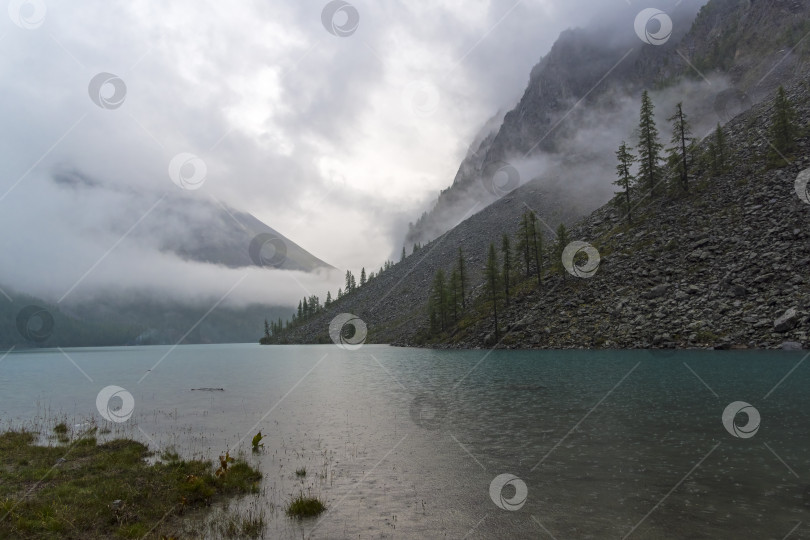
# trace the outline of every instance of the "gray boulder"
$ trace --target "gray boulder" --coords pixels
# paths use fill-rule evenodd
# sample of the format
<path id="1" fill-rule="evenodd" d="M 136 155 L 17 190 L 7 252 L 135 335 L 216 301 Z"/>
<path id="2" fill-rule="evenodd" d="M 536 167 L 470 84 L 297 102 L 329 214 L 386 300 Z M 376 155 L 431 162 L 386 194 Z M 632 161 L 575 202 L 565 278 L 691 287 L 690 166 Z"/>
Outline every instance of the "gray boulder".
<path id="1" fill-rule="evenodd" d="M 642 294 L 641 296 L 646 299 L 652 299 L 659 298 L 663 296 L 667 293 L 668 289 L 668 285 L 664 284 L 661 284 L 656 286 L 648 292 Z"/>
<path id="2" fill-rule="evenodd" d="M 774 321 L 774 331 L 782 333 L 786 332 L 795 328 L 798 324 L 799 319 L 797 309 L 794 307 L 785 311 L 785 313 Z"/>

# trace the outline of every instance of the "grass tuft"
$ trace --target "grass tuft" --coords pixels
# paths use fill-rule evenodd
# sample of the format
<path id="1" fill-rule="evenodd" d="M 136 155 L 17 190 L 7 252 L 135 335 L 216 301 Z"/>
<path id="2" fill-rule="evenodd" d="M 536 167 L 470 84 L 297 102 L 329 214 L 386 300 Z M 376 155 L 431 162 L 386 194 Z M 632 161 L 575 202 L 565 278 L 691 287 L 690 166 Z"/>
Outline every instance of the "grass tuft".
<path id="1" fill-rule="evenodd" d="M 155 535 L 164 530 L 169 531 L 184 520 L 198 521 L 200 512 L 208 511 L 212 502 L 231 496 L 257 492 L 261 474 L 242 461 L 235 460 L 224 474 L 215 477 L 211 461 L 181 459 L 176 453 L 163 453 L 164 460 L 151 465 L 145 459 L 153 454 L 146 446 L 134 440 L 116 439 L 99 445 L 94 437 L 82 437 L 64 446 L 37 446 L 35 433 L 13 431 L 0 434 L 0 517 L 0 538 L 106 538 L 111 537 L 140 538 L 154 529 Z M 259 528 L 264 522 L 258 518 L 243 526 L 243 532 Z"/>
<path id="2" fill-rule="evenodd" d="M 326 506 L 318 499 L 313 497 L 305 497 L 302 493 L 289 503 L 285 513 L 291 517 L 295 517 L 300 519 L 310 517 L 314 517 L 319 515 L 326 510 Z"/>

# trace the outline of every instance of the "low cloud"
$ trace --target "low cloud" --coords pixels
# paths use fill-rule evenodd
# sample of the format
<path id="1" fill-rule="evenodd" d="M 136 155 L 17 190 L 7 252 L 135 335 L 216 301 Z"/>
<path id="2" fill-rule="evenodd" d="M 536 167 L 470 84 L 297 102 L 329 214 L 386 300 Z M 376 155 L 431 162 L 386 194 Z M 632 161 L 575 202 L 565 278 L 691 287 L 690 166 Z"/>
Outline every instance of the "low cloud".
<path id="1" fill-rule="evenodd" d="M 6 17 L 0 24 L 4 50 L 0 63 L 4 84 L 0 186 L 0 226 L 6 232 L 0 240 L 0 286 L 57 300 L 79 281 L 66 300 L 110 290 L 145 291 L 184 299 L 217 298 L 242 276 L 238 270 L 187 261 L 160 248 L 164 238 L 184 239 L 184 223 L 165 211 L 160 197 L 179 192 L 169 176 L 169 163 L 179 153 L 193 153 L 205 163 L 207 174 L 201 187 L 183 195 L 251 213 L 320 258 L 341 269 L 373 268 L 398 255 L 405 228 L 438 190 L 449 185 L 471 140 L 493 112 L 511 107 L 524 88 L 531 68 L 566 27 L 586 25 L 618 9 L 593 0 L 535 2 L 353 2 L 361 18 L 356 32 L 344 38 L 329 34 L 320 20 L 326 1 L 230 5 L 186 0 L 169 4 L 145 0 L 116 5 L 94 0 L 76 6 L 51 1 L 41 26 L 25 30 Z M 229 297 L 234 302 L 294 303 L 308 291 L 321 296 L 338 287 L 343 277 L 303 276 L 256 269 Z M 119 78 L 123 85 L 90 85 L 100 72 Z M 536 174 L 529 163 L 521 176 Z"/>

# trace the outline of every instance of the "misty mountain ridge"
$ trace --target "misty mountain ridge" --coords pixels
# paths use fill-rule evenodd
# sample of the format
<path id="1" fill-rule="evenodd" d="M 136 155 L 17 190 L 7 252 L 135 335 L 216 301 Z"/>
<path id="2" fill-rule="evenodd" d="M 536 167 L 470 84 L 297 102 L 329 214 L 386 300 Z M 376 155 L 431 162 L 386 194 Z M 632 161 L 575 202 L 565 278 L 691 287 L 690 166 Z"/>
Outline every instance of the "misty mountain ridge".
<path id="1" fill-rule="evenodd" d="M 0 298 L 0 347 L 21 346 L 84 346 L 243 342 L 250 342 L 263 329 L 263 319 L 274 320 L 287 317 L 293 311 L 291 303 L 275 302 L 271 305 L 254 300 L 227 305 L 219 305 L 209 313 L 221 293 L 199 286 L 193 296 L 168 297 L 156 284 L 134 285 L 122 282 L 116 287 L 95 284 L 76 293 L 65 294 L 64 301 L 57 296 L 31 296 L 7 283 L 0 284 L 8 298 Z M 202 192 L 186 192 L 171 188 L 164 195 L 114 185 L 70 167 L 62 167 L 51 173 L 50 181 L 61 189 L 70 191 L 78 207 L 102 208 L 115 205 L 116 212 L 97 212 L 85 216 L 85 221 L 71 224 L 83 238 L 106 246 L 115 238 L 126 238 L 128 245 L 135 245 L 141 257 L 172 256 L 191 264 L 211 265 L 211 272 L 219 272 L 217 268 L 250 270 L 264 275 L 264 270 L 326 274 L 336 269 L 249 213 L 235 209 Z M 29 305 L 38 306 L 53 322 L 53 328 L 46 339 L 33 342 L 20 333 L 18 315 Z M 90 259 L 78 265 L 92 268 Z M 114 257 L 116 253 L 114 244 L 109 256 Z M 81 288 L 82 279 L 75 283 Z M 264 279 L 271 280 L 269 272 Z"/>
<path id="2" fill-rule="evenodd" d="M 154 248 L 167 253 L 173 253 L 184 260 L 224 266 L 230 268 L 244 268 L 254 266 L 264 266 L 278 269 L 311 272 L 320 269 L 330 270 L 334 268 L 276 230 L 249 213 L 235 209 L 221 202 L 212 196 L 208 197 L 199 192 L 186 192 L 179 190 L 167 191 L 160 206 L 161 220 L 154 222 L 146 221 L 133 231 L 133 236 L 148 239 Z M 53 183 L 63 187 L 76 190 L 116 189 L 100 181 L 73 169 L 55 171 L 52 176 Z M 140 205 L 148 208 L 148 197 L 135 190 L 129 190 L 128 195 L 139 199 Z"/>
<path id="3" fill-rule="evenodd" d="M 0 349 L 17 348 L 114 346 L 127 345 L 159 345 L 251 342 L 263 330 L 263 319 L 275 320 L 288 317 L 293 309 L 256 304 L 243 306 L 220 306 L 209 312 L 212 304 L 204 302 L 181 302 L 145 292 L 140 294 L 116 293 L 99 294 L 90 298 L 60 304 L 5 288 L 4 293 L 9 297 L 0 299 Z"/>
<path id="4" fill-rule="evenodd" d="M 433 208 L 412 224 L 403 242 L 408 248 L 415 243 L 423 244 L 441 235 L 466 215 L 473 200 L 490 204 L 522 183 L 537 179 L 553 178 L 572 187 L 572 196 L 586 197 L 585 208 L 591 212 L 609 200 L 614 193 L 610 184 L 589 182 L 595 172 L 614 166 L 611 153 L 634 127 L 636 102 L 643 88 L 652 89 L 660 121 L 664 123 L 671 106 L 681 100 L 690 110 L 696 134 L 705 135 L 713 126 L 768 96 L 780 80 L 789 80 L 795 72 L 798 54 L 785 54 L 810 28 L 807 20 L 810 4 L 793 0 L 750 1 L 746 0 L 716 0 L 680 3 L 668 12 L 673 24 L 672 36 L 661 46 L 645 44 L 633 31 L 633 20 L 640 8 L 619 9 L 613 17 L 584 28 L 566 30 L 531 72 L 527 87 L 518 104 L 505 114 L 500 125 L 493 127 L 491 120 L 476 137 L 450 186 L 442 191 Z M 583 171 L 575 164 L 589 164 Z"/>

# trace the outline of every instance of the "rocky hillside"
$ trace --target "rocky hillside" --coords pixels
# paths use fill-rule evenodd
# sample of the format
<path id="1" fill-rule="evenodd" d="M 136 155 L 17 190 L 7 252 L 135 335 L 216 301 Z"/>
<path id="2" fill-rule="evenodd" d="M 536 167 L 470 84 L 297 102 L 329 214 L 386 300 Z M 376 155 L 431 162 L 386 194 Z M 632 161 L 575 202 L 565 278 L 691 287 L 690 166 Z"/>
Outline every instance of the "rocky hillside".
<path id="1" fill-rule="evenodd" d="M 368 326 L 368 340 L 379 343 L 410 341 L 423 325 L 431 280 L 439 268 L 450 268 L 457 260 L 459 247 L 462 248 L 471 286 L 481 282 L 488 242 L 502 231 L 511 231 L 516 228 L 521 214 L 529 208 L 546 217 L 550 226 L 555 227 L 563 220 L 561 216 L 582 215 L 583 209 L 577 205 L 577 200 L 561 196 L 562 187 L 546 186 L 540 189 L 535 182 L 522 187 L 481 211 L 473 214 L 481 203 L 473 202 L 469 209 L 471 216 L 443 235 L 350 294 L 337 301 L 316 316 L 286 332 L 283 337 L 284 342 L 301 343 L 324 343 L 330 340 L 328 332 L 329 323 L 338 313 L 349 312 L 361 317 Z"/>
<path id="2" fill-rule="evenodd" d="M 479 136 L 460 166 L 451 186 L 442 192 L 434 207 L 416 222 L 405 239 L 405 245 L 432 240 L 465 215 L 467 200 L 490 196 L 490 202 L 502 194 L 496 186 L 493 190 L 493 177 L 505 162 L 546 154 L 571 153 L 578 130 L 584 126 L 583 118 L 589 112 L 608 111 L 615 106 L 617 97 L 638 94 L 640 89 L 667 86 L 682 80 L 724 74 L 736 90 L 731 95 L 749 106 L 773 91 L 773 82 L 792 78 L 801 55 L 810 49 L 810 44 L 799 42 L 810 30 L 810 3 L 793 0 L 711 0 L 695 14 L 703 2 L 683 2 L 670 14 L 673 20 L 673 35 L 663 46 L 643 44 L 631 30 L 636 11 L 631 7 L 607 21 L 589 28 L 569 30 L 563 33 L 547 55 L 532 70 L 524 95 L 514 109 L 506 114 L 500 126 L 488 134 Z M 580 180 L 575 173 L 566 179 L 575 184 Z M 569 169 L 562 167 L 556 173 L 565 177 Z"/>
<path id="3" fill-rule="evenodd" d="M 810 139 L 806 130 L 789 162 L 769 159 L 768 129 L 773 103 L 768 99 L 726 124 L 730 169 L 717 177 L 703 170 L 690 180 L 693 189 L 686 196 L 673 187 L 657 199 L 646 199 L 635 209 L 632 227 L 611 202 L 571 227 L 570 238 L 588 242 L 599 251 L 601 262 L 596 274 L 586 280 L 552 270 L 539 290 L 534 278 L 520 283 L 508 309 L 501 307 L 499 340 L 495 338 L 488 305 L 480 298 L 484 293 L 482 274 L 488 242 L 498 242 L 503 231 L 514 235 L 520 214 L 530 206 L 542 215 L 561 215 L 570 210 L 543 206 L 556 197 L 531 184 L 515 191 L 452 230 L 285 336 L 290 342 L 327 342 L 329 321 L 342 311 L 356 314 L 368 324 L 368 342 L 465 348 L 486 347 L 528 348 L 749 347 L 810 346 L 810 205 L 798 196 L 795 183 L 800 172 L 810 168 Z M 451 270 L 459 246 L 464 248 L 473 288 L 469 301 L 473 306 L 457 327 L 427 341 L 427 294 L 436 269 Z M 801 78 L 786 88 L 805 129 L 810 125 L 810 86 Z"/>
<path id="4" fill-rule="evenodd" d="M 754 81 L 747 88 L 761 92 L 763 100 L 725 125 L 734 167 L 716 178 L 701 170 L 691 181 L 693 189 L 687 196 L 674 191 L 644 203 L 637 209 L 636 222 L 628 228 L 611 203 L 592 211 L 585 187 L 577 192 L 574 178 L 545 176 L 508 193 L 488 206 L 486 195 L 474 202 L 466 198 L 464 211 L 447 232 L 367 284 L 288 332 L 283 339 L 293 343 L 327 342 L 329 322 L 340 312 L 354 313 L 368 324 L 368 342 L 461 347 L 497 346 L 512 347 L 777 346 L 786 340 L 807 344 L 810 283 L 803 273 L 810 262 L 808 208 L 796 195 L 793 184 L 799 171 L 810 167 L 810 148 L 805 137 L 791 162 L 769 162 L 767 134 L 774 87 L 784 83 L 800 113 L 802 126 L 809 126 L 806 49 L 794 32 L 810 21 L 810 5 L 782 0 L 747 2 L 713 0 L 707 4 L 684 39 L 683 59 L 659 65 L 658 87 L 673 84 L 684 65 L 690 68 L 690 77 L 699 78 L 695 63 L 730 61 L 735 81 Z M 514 235 L 521 214 L 531 207 L 552 231 L 560 222 L 572 224 L 577 216 L 588 215 L 572 229 L 571 238 L 591 243 L 601 253 L 602 263 L 593 279 L 564 279 L 559 272 L 549 275 L 540 291 L 530 281 L 519 286 L 517 298 L 501 316 L 502 328 L 509 329 L 502 341 L 495 339 L 484 302 L 480 302 L 446 335 L 427 337 L 427 297 L 437 269 L 451 270 L 460 247 L 464 249 L 474 302 L 482 295 L 482 276 L 487 246 L 505 234 Z M 756 101 L 739 89 L 717 95 L 720 105 L 729 105 L 729 96 L 738 102 L 711 115 L 711 123 Z M 609 186 L 615 178 L 612 149 L 596 179 Z M 754 45 L 744 36 L 761 31 L 759 23 L 770 30 Z M 668 142 L 669 125 L 659 125 L 663 138 Z M 633 143 L 632 129 L 620 135 Z M 717 88 L 699 89 L 713 96 Z M 710 58 L 705 56 L 716 47 L 720 51 Z"/>
<path id="5" fill-rule="evenodd" d="M 525 285 L 501 317 L 503 332 L 498 346 L 555 348 L 720 347 L 810 347 L 810 204 L 797 194 L 796 181 L 800 172 L 810 169 L 810 141 L 807 131 L 799 141 L 799 151 L 787 161 L 773 162 L 767 158 L 770 147 L 766 137 L 773 104 L 767 100 L 727 124 L 733 167 L 726 173 L 713 178 L 707 171 L 693 179 L 693 191 L 687 195 L 672 193 L 641 206 L 633 226 L 629 226 L 613 205 L 604 206 L 572 229 L 571 238 L 589 242 L 600 252 L 601 264 L 592 278 L 577 278 L 558 272 L 548 276 L 542 289 Z M 481 312 L 475 322 L 464 329 L 439 339 L 449 346 L 480 347 L 495 345 L 491 319 Z M 810 87 L 803 81 L 790 86 L 788 94 L 800 111 L 801 126 L 810 126 Z"/>

